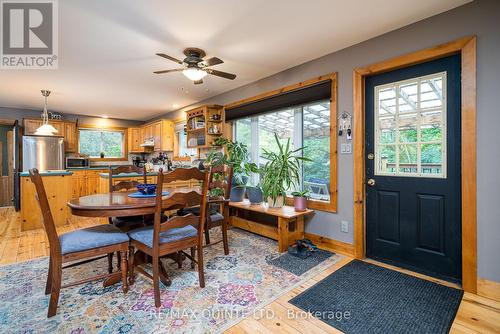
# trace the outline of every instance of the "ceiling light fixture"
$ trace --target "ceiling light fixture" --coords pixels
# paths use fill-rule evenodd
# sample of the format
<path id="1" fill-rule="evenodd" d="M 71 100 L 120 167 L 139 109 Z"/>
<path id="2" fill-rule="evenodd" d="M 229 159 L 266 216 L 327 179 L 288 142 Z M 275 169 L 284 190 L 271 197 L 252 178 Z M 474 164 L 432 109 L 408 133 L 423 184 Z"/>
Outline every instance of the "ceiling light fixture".
<path id="1" fill-rule="evenodd" d="M 42 120 L 43 122 L 41 126 L 36 130 L 35 135 L 50 136 L 51 136 L 55 135 L 58 131 L 58 130 L 48 123 L 47 99 L 51 92 L 52 91 L 46 90 L 41 90 L 41 92 L 44 97 L 44 109 L 42 115 Z"/>
<path id="2" fill-rule="evenodd" d="M 207 72 L 197 68 L 189 67 L 185 69 L 182 72 L 187 78 L 193 81 L 198 81 L 202 79 L 208 74 Z"/>
<path id="3" fill-rule="evenodd" d="M 178 104 L 173 104 L 172 107 L 174 108 L 178 108 L 181 106 Z"/>

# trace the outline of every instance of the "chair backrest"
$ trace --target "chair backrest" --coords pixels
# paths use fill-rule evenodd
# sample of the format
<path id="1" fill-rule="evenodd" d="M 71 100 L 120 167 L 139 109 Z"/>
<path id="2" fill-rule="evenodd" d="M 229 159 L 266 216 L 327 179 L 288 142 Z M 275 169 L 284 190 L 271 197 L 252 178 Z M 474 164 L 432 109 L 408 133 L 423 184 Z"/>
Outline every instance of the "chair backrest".
<path id="1" fill-rule="evenodd" d="M 39 205 L 42 215 L 42 219 L 44 228 L 48 237 L 51 256 L 60 256 L 61 252 L 60 243 L 55 226 L 53 218 L 49 204 L 47 196 L 43 182 L 38 170 L 35 168 L 29 170 L 30 179 L 33 183 L 35 187 L 36 192 L 35 196 Z"/>
<path id="2" fill-rule="evenodd" d="M 157 182 L 156 206 L 154 222 L 153 247 L 153 253 L 159 245 L 159 234 L 174 228 L 178 228 L 190 225 L 198 229 L 198 238 L 202 239 L 204 224 L 200 223 L 205 221 L 206 213 L 206 207 L 200 204 L 206 202 L 208 190 L 210 171 L 201 172 L 199 169 L 194 167 L 189 169 L 179 168 L 170 173 L 164 174 L 162 170 L 158 171 Z M 163 184 L 172 182 L 176 180 L 191 180 L 194 179 L 202 182 L 199 192 L 194 190 L 190 191 L 185 191 L 175 190 L 177 192 L 163 200 L 162 195 Z M 173 208 L 192 207 L 195 206 L 200 206 L 200 216 L 190 214 L 183 216 L 176 216 L 164 222 L 161 221 L 163 211 L 172 209 Z"/>
<path id="3" fill-rule="evenodd" d="M 109 193 L 116 191 L 125 190 L 129 190 L 135 188 L 140 182 L 133 180 L 125 180 L 119 181 L 113 184 L 113 175 L 117 175 L 125 173 L 135 173 L 143 175 L 143 183 L 147 183 L 147 179 L 146 170 L 144 167 L 139 167 L 130 165 L 126 165 L 128 166 L 109 167 Z"/>
<path id="4" fill-rule="evenodd" d="M 209 191 L 217 188 L 222 190 L 223 194 L 219 195 L 224 199 L 230 199 L 230 194 L 233 174 L 233 170 L 232 166 L 223 164 L 210 168 L 209 186 L 208 187 Z"/>

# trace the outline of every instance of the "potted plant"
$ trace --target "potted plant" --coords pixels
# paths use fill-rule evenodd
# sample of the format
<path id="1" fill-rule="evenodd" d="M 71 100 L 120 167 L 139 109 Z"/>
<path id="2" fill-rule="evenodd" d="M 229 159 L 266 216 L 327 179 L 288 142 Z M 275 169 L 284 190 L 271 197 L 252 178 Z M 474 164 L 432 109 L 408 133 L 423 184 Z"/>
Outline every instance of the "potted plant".
<path id="1" fill-rule="evenodd" d="M 263 149 L 263 153 L 262 158 L 267 160 L 262 172 L 262 187 L 264 196 L 267 200 L 270 207 L 280 207 L 284 205 L 287 190 L 293 186 L 297 186 L 299 182 L 299 174 L 301 161 L 310 161 L 310 159 L 298 155 L 303 151 L 304 147 L 293 150 L 289 138 L 284 146 L 280 141 L 276 133 L 274 135 L 278 148 L 278 152 L 274 152 Z"/>
<path id="2" fill-rule="evenodd" d="M 259 180 L 255 185 L 247 185 L 247 195 L 249 200 L 251 204 L 259 204 L 264 201 L 263 200 L 263 193 L 262 188 L 260 182 L 261 179 L 262 181 L 262 172 L 259 168 L 256 172 L 260 175 Z"/>
<path id="3" fill-rule="evenodd" d="M 307 210 L 307 200 L 309 196 L 310 191 L 308 190 L 305 190 L 301 191 L 295 191 L 291 193 L 294 197 L 294 208 L 296 212 L 302 212 Z"/>
<path id="4" fill-rule="evenodd" d="M 222 138 L 216 142 L 221 146 L 225 146 L 228 155 L 220 151 L 212 150 L 208 155 L 205 163 L 214 166 L 227 163 L 233 167 L 233 176 L 231 188 L 230 201 L 239 202 L 243 201 L 246 190 L 246 186 L 250 173 L 257 171 L 257 165 L 250 162 L 250 156 L 246 144 L 238 142 L 233 142 L 224 138 Z"/>

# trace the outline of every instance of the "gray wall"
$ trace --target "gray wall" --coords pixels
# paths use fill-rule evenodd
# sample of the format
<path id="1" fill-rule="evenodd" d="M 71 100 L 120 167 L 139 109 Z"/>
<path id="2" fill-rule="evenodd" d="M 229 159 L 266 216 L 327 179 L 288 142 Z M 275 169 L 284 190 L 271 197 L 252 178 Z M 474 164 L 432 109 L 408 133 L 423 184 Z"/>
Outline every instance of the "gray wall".
<path id="1" fill-rule="evenodd" d="M 128 127 L 145 123 L 141 121 L 137 121 L 114 119 L 105 119 L 98 117 L 75 115 L 67 113 L 60 113 L 64 120 L 71 121 L 75 121 L 77 118 L 80 125 L 98 125 L 105 126 Z M 14 120 L 18 120 L 21 122 L 23 118 L 40 118 L 43 108 L 39 110 L 25 109 L 12 108 L 4 107 L 0 107 L 0 119 Z"/>
<path id="2" fill-rule="evenodd" d="M 331 72 L 339 72 L 338 95 L 338 110 L 352 112 L 353 105 L 352 80 L 352 69 L 399 55 L 429 47 L 468 35 L 477 35 L 478 39 L 477 49 L 478 79 L 477 95 L 478 119 L 478 195 L 478 272 L 480 277 L 500 281 L 500 263 L 498 259 L 500 252 L 500 215 L 499 194 L 500 184 L 497 170 L 500 165 L 500 152 L 497 139 L 500 116 L 498 97 L 500 90 L 500 1 L 490 0 L 478 0 L 471 3 L 328 55 L 202 102 L 200 104 L 211 103 L 224 104 L 317 76 Z M 353 211 L 353 155 L 339 155 L 338 164 L 338 214 L 319 212 L 306 224 L 306 231 L 351 243 L 353 239 L 352 229 Z M 347 220 L 350 225 L 349 234 L 340 232 L 340 220 Z M 189 107 L 164 116 L 175 119 L 182 116 Z"/>

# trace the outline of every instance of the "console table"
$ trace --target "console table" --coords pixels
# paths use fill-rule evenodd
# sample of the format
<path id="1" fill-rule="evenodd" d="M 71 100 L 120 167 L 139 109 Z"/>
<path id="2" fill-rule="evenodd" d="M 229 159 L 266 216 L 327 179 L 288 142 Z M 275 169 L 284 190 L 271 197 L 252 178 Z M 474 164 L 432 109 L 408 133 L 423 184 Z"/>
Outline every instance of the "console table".
<path id="1" fill-rule="evenodd" d="M 278 241 L 278 248 L 279 252 L 285 252 L 288 248 L 288 246 L 292 244 L 297 240 L 304 238 L 304 216 L 315 212 L 309 209 L 303 212 L 296 212 L 292 206 L 285 206 L 278 208 L 270 208 L 265 204 L 251 204 L 247 199 L 242 202 L 230 202 L 229 205 L 231 209 L 230 224 L 234 226 Z M 259 219 L 259 215 L 262 218 L 268 217 L 266 219 Z"/>

